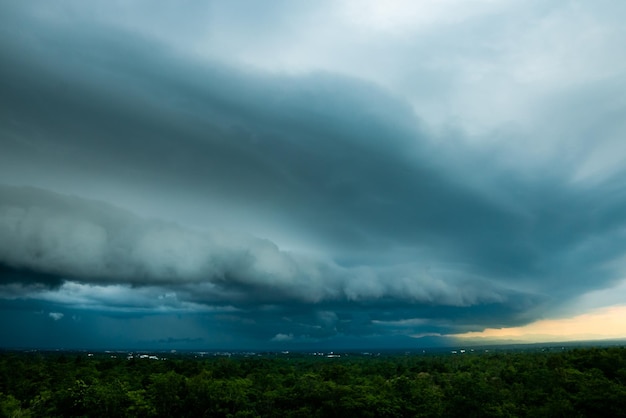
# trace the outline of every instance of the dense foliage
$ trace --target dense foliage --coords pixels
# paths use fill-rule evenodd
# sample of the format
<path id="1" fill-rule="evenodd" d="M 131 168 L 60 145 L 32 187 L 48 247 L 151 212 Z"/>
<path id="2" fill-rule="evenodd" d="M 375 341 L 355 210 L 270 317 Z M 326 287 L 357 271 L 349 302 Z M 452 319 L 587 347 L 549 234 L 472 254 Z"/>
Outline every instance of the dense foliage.
<path id="1" fill-rule="evenodd" d="M 454 417 L 615 417 L 626 416 L 626 347 L 580 349 L 552 352 L 469 353 L 454 355 L 418 355 L 374 356 L 352 355 L 330 358 L 302 354 L 225 357 L 174 356 L 166 360 L 128 359 L 124 355 L 73 353 L 0 353 L 0 416 L 42 416 L 237 417 L 275 416 L 284 417 Z"/>

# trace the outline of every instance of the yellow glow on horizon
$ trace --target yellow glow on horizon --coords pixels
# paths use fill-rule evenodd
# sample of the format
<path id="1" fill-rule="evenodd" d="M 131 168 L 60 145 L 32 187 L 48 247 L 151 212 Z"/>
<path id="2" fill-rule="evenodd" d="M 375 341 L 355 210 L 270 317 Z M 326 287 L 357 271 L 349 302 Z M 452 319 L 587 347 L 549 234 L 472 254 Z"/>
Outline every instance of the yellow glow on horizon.
<path id="1" fill-rule="evenodd" d="M 524 326 L 498 329 L 488 328 L 481 332 L 472 332 L 450 335 L 454 337 L 469 340 L 473 339 L 480 340 L 513 340 L 533 342 L 569 341 L 626 338 L 626 305 L 603 308 L 584 314 L 569 318 L 540 320 Z"/>

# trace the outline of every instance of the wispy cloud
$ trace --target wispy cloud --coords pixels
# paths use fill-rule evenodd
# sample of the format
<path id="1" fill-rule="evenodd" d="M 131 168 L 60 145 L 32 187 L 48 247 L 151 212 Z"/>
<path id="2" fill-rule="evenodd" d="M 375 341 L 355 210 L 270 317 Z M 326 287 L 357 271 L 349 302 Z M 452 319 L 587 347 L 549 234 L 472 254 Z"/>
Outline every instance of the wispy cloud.
<path id="1" fill-rule="evenodd" d="M 289 341 L 293 340 L 294 337 L 293 334 L 287 334 L 277 333 L 272 339 L 272 341 L 277 342 L 282 342 Z"/>
<path id="2" fill-rule="evenodd" d="M 51 312 L 47 315 L 55 321 L 58 321 L 64 317 L 64 314 L 59 312 Z"/>

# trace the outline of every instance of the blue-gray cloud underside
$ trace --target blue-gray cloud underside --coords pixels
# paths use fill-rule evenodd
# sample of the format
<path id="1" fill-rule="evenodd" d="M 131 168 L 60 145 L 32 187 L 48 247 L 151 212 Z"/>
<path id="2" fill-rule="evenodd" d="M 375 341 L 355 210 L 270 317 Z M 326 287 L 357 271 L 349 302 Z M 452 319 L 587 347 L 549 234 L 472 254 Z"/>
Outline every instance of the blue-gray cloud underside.
<path id="1" fill-rule="evenodd" d="M 135 36 L 93 28 L 77 39 L 65 28 L 44 25 L 31 33 L 0 40 L 0 71 L 0 173 L 6 185 L 0 187 L 0 288 L 4 306 L 43 304 L 51 311 L 82 309 L 132 317 L 162 310 L 192 315 L 209 329 L 228 323 L 226 334 L 267 341 L 272 338 L 314 341 L 335 336 L 402 335 L 451 332 L 524 323 L 540 316 L 544 305 L 563 303 L 587 291 L 606 286 L 620 276 L 614 262 L 624 253 L 625 202 L 622 173 L 592 187 L 566 181 L 567 165 L 540 175 L 505 170 L 497 153 L 482 153 L 450 138 L 445 143 L 433 141 L 405 102 L 368 83 L 332 74 L 272 75 L 192 60 Z M 187 335 L 146 335 L 144 341 L 208 341 L 210 333 Z M 280 236 L 312 251 L 288 251 L 280 247 Z M 114 289 L 110 300 L 98 294 L 101 289 Z M 54 326 L 71 318 L 65 314 Z"/>

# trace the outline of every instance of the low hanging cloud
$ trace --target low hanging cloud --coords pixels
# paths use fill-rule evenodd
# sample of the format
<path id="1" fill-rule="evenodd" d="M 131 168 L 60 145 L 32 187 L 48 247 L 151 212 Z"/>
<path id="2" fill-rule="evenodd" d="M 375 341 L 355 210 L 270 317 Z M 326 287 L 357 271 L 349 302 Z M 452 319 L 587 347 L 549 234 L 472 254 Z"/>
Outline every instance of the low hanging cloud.
<path id="1" fill-rule="evenodd" d="M 294 338 L 293 334 L 286 334 L 278 333 L 270 340 L 276 342 L 281 342 L 290 341 L 294 339 Z"/>
<path id="2" fill-rule="evenodd" d="M 47 315 L 55 321 L 57 321 L 63 318 L 64 316 L 64 314 L 59 312 L 51 312 Z"/>
<path id="3" fill-rule="evenodd" d="M 57 281 L 106 286 L 130 285 L 140 287 L 154 287 L 177 290 L 177 298 L 187 297 L 189 302 L 239 305 L 300 302 L 309 304 L 335 302 L 364 302 L 390 299 L 414 303 L 426 303 L 456 306 L 469 306 L 485 302 L 504 303 L 511 292 L 480 279 L 471 277 L 455 278 L 450 275 L 435 277 L 425 269 L 415 265 L 342 267 L 333 262 L 282 251 L 270 241 L 249 236 L 194 232 L 172 223 L 143 219 L 107 204 L 58 194 L 38 189 L 0 186 L 0 234 L 5 238 L 0 244 L 0 263 L 14 275 L 3 275 L 3 282 L 37 282 L 37 277 L 55 277 Z"/>

